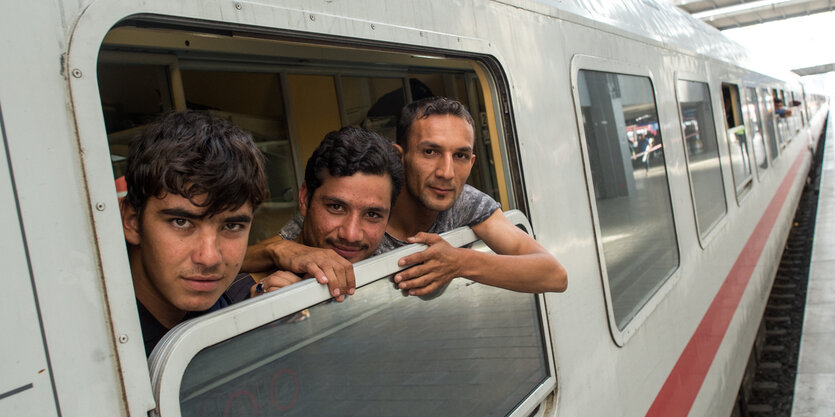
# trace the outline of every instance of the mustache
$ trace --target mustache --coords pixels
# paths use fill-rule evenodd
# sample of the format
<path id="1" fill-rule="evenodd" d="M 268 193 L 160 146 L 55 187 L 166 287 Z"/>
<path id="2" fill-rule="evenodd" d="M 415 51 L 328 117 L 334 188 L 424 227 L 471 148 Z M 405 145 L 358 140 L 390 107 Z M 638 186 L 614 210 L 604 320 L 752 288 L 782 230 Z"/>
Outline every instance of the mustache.
<path id="1" fill-rule="evenodd" d="M 188 271 L 184 276 L 216 276 L 220 275 L 221 269 L 219 265 L 214 266 L 198 266 L 193 269 Z"/>
<path id="2" fill-rule="evenodd" d="M 358 250 L 365 250 L 369 248 L 369 245 L 357 242 L 346 241 L 339 239 L 326 239 L 326 243 L 327 243 L 333 246 L 338 246 L 351 249 Z"/>

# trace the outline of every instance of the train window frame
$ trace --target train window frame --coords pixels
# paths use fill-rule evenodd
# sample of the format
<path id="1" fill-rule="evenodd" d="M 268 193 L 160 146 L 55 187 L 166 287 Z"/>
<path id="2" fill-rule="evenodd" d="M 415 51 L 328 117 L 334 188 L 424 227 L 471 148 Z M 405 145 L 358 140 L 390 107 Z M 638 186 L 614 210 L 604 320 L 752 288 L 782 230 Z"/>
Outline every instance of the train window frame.
<path id="1" fill-rule="evenodd" d="M 765 86 L 758 86 L 758 106 L 760 106 L 761 115 L 764 119 L 763 124 L 766 134 L 769 156 L 772 167 L 775 162 L 782 154 L 783 150 L 780 146 L 779 139 L 775 118 L 773 103 L 774 98 L 772 94 L 773 89 Z"/>
<path id="2" fill-rule="evenodd" d="M 265 22 L 254 18 L 258 13 L 226 18 L 201 9 L 187 9 L 163 1 L 115 7 L 94 3 L 81 15 L 73 31 L 65 64 L 79 144 L 84 151 L 79 156 L 84 172 L 95 232 L 95 240 L 100 256 L 101 277 L 109 311 L 120 375 L 125 387 L 123 392 L 129 413 L 143 415 L 156 407 L 141 334 L 127 255 L 112 175 L 110 155 L 101 106 L 96 69 L 103 40 L 112 28 L 132 19 L 138 19 L 146 24 L 170 27 L 203 28 L 208 33 L 221 28 L 234 31 L 236 35 L 248 33 L 322 46 L 330 43 L 348 49 L 357 42 L 350 37 L 336 33 L 320 34 L 311 40 L 309 31 L 297 26 L 308 19 L 282 19 L 267 27 Z M 471 62 L 484 96 L 491 141 L 496 139 L 501 150 L 495 157 L 501 159 L 508 202 L 514 207 L 527 209 L 527 199 L 509 97 L 509 86 L 500 57 L 490 44 L 483 40 L 438 33 L 431 34 L 432 41 L 420 46 L 395 43 L 389 39 L 418 34 L 418 30 L 379 23 L 390 34 L 383 40 L 367 40 L 359 43 L 364 50 L 403 54 L 424 59 L 461 59 Z M 556 401 L 558 373 L 552 343 L 551 329 L 543 294 L 533 295 L 535 313 L 540 327 L 544 355 L 546 379 L 534 392 L 521 399 L 513 415 L 526 415 Z M 328 16 L 344 22 L 336 28 L 351 28 L 356 22 L 348 17 Z M 281 8 L 284 13 L 305 18 L 307 11 Z M 272 6 L 260 4 L 251 7 L 272 10 Z"/>
<path id="3" fill-rule="evenodd" d="M 730 175 L 735 193 L 735 198 L 737 206 L 741 206 L 746 199 L 751 193 L 754 187 L 755 168 L 751 166 L 751 157 L 750 146 L 745 146 L 745 151 L 743 155 L 743 162 L 747 162 L 748 170 L 751 172 L 746 176 L 742 176 L 738 178 L 734 168 L 734 164 L 731 135 L 731 130 L 741 130 L 746 140 L 746 145 L 750 142 L 746 128 L 746 122 L 747 118 L 742 109 L 742 104 L 740 88 L 742 84 L 739 80 L 735 80 L 723 78 L 721 82 L 722 97 L 723 99 L 721 105 L 723 120 L 726 122 L 722 124 L 725 128 L 723 129 L 728 155 L 728 163 L 730 167 Z M 734 118 L 739 117 L 739 123 L 732 127 L 728 126 L 727 119 L 729 110 L 731 111 Z M 724 100 L 725 95 L 724 90 L 727 87 L 730 91 L 731 109 L 726 108 Z"/>
<path id="4" fill-rule="evenodd" d="M 720 151 L 719 135 L 715 118 L 715 112 L 710 83 L 707 77 L 701 74 L 678 71 L 675 74 L 675 92 L 682 146 L 687 173 L 695 225 L 700 246 L 703 250 L 707 248 L 727 220 L 729 208 L 728 206 L 727 191 L 725 185 L 725 174 L 722 162 L 722 155 Z M 682 103 L 678 87 L 678 81 L 693 82 L 703 84 L 707 88 L 708 94 L 708 103 L 710 107 L 710 115 L 713 119 L 713 123 L 710 127 L 713 131 L 715 136 L 716 142 L 723 201 L 724 213 L 706 230 L 701 230 L 697 214 L 696 197 L 690 165 L 690 155 L 686 148 L 687 146 L 684 122 L 682 119 Z"/>
<path id="5" fill-rule="evenodd" d="M 188 364 L 204 349 L 264 325 L 268 325 L 280 318 L 331 299 L 327 289 L 313 280 L 305 281 L 270 293 L 257 299 L 250 299 L 177 325 L 165 335 L 149 358 L 148 364 L 157 400 L 156 415 L 167 417 L 180 417 L 180 387 Z M 358 289 L 377 281 L 384 280 L 403 268 L 396 264 L 398 259 L 421 250 L 419 246 L 407 246 L 358 262 L 355 266 Z M 557 388 L 556 373 L 551 373 L 507 415 L 513 417 L 534 416 Z M 469 228 L 462 227 L 441 235 L 452 245 L 458 247 L 475 242 L 479 244 L 478 236 Z M 532 229 L 526 217 L 518 210 L 512 210 L 505 213 L 510 221 L 529 233 Z M 546 344 L 546 355 L 553 357 L 553 348 Z M 378 278 L 367 279 L 370 275 Z M 544 295 L 538 294 L 540 300 Z M 552 359 L 545 359 L 552 363 Z"/>
<path id="6" fill-rule="evenodd" d="M 772 166 L 772 161 L 765 131 L 765 122 L 763 116 L 763 110 L 760 105 L 761 101 L 761 92 L 758 84 L 747 83 L 743 83 L 740 88 L 745 91 L 742 94 L 745 99 L 745 103 L 743 103 L 743 107 L 747 108 L 750 93 L 753 92 L 753 106 L 758 118 L 757 123 L 759 127 L 763 145 L 763 150 L 765 153 L 765 166 L 761 167 L 756 158 L 756 148 L 752 145 L 749 151 L 753 157 L 752 160 L 758 182 L 762 182 L 768 176 Z M 747 132 L 749 130 L 749 126 L 754 124 L 747 115 L 747 112 L 743 111 L 744 115 Z"/>
<path id="7" fill-rule="evenodd" d="M 670 175 L 667 175 L 668 196 L 670 203 L 670 212 L 676 244 L 677 265 L 664 279 L 654 292 L 639 309 L 623 329 L 619 329 L 614 312 L 611 291 L 604 253 L 602 234 L 593 183 L 579 90 L 579 73 L 583 70 L 603 72 L 648 78 L 652 89 L 652 93 L 658 113 L 658 96 L 655 89 L 656 77 L 651 69 L 638 63 L 620 61 L 583 54 L 575 54 L 571 59 L 570 67 L 571 85 L 574 107 L 577 133 L 580 144 L 589 209 L 592 214 L 592 225 L 594 232 L 598 268 L 602 282 L 610 334 L 614 343 L 619 347 L 624 347 L 663 301 L 681 277 L 681 247 L 678 237 L 678 222 L 679 214 L 672 198 L 672 187 L 670 183 Z M 667 169 L 667 160 L 665 156 L 665 169 Z M 658 116 L 661 123 L 660 111 Z"/>

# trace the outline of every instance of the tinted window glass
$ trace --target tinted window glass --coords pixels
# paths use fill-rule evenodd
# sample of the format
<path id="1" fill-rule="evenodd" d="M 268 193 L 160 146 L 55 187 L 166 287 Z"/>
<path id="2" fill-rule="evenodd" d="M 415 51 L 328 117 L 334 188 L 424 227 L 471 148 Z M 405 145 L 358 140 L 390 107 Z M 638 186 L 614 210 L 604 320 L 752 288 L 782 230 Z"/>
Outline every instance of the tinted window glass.
<path id="1" fill-rule="evenodd" d="M 748 125 L 749 137 L 751 137 L 753 147 L 754 161 L 759 173 L 768 168 L 768 160 L 766 148 L 765 138 L 763 134 L 761 125 L 762 121 L 758 104 L 758 99 L 756 89 L 750 87 L 746 89 L 746 97 L 744 109 L 747 117 Z"/>
<path id="2" fill-rule="evenodd" d="M 774 110 L 771 93 L 767 89 L 763 89 L 760 98 L 760 103 L 759 107 L 763 114 L 763 122 L 765 127 L 764 131 L 767 141 L 769 153 L 772 161 L 778 157 L 779 153 L 777 139 L 777 134 L 775 128 L 775 121 Z"/>
<path id="3" fill-rule="evenodd" d="M 677 84 L 685 142 L 685 147 L 699 233 L 703 236 L 726 214 L 726 202 L 718 150 L 718 144 L 708 88 L 706 83 L 680 80 Z"/>
<path id="4" fill-rule="evenodd" d="M 606 270 L 613 312 L 618 328 L 623 329 L 676 268 L 678 264 L 678 249 L 672 214 L 663 145 L 650 78 L 583 70 L 579 74 L 579 90 L 587 149 Z"/>
<path id="5" fill-rule="evenodd" d="M 381 280 L 360 289 L 344 303 L 326 302 L 241 335 L 200 352 L 187 367 L 181 386 L 180 398 L 182 416 L 272 415 L 295 416 L 355 415 L 430 416 L 502 416 L 507 414 L 548 376 L 535 296 L 503 290 L 458 279 L 453 281 L 442 295 L 432 300 L 401 296 L 388 280 Z"/>
<path id="6" fill-rule="evenodd" d="M 746 135 L 745 126 L 743 122 L 741 104 L 738 87 L 731 84 L 722 84 L 723 95 L 724 113 L 725 112 L 728 146 L 731 162 L 732 171 L 737 197 L 740 197 L 749 190 L 753 174 L 748 149 L 748 136 Z"/>

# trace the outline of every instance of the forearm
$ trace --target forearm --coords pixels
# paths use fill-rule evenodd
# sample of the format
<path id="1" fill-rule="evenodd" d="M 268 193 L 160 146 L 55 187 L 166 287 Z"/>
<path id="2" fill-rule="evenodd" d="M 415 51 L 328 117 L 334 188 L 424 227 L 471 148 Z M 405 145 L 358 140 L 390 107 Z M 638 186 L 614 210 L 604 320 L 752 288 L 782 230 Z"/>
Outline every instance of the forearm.
<path id="1" fill-rule="evenodd" d="M 538 252 L 522 255 L 501 255 L 490 253 L 486 253 L 469 249 L 461 249 L 460 262 L 461 276 L 480 283 L 515 291 L 532 293 L 549 292 L 564 292 L 567 286 L 567 273 L 560 263 L 550 254 L 543 252 Z"/>
<path id="2" fill-rule="evenodd" d="M 289 248 L 287 244 L 295 242 L 283 240 L 279 235 L 273 237 L 260 242 L 247 248 L 244 260 L 241 267 L 241 272 L 261 272 L 272 271 L 278 268 L 289 269 L 288 265 L 280 265 L 281 253 Z"/>

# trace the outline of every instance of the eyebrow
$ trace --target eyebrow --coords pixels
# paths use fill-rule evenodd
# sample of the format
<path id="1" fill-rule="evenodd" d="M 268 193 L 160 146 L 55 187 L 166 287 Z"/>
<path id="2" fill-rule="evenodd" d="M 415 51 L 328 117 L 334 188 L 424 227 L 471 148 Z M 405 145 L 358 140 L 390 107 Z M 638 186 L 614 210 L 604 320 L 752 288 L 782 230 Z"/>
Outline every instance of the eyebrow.
<path id="1" fill-rule="evenodd" d="M 423 141 L 418 144 L 419 148 L 420 146 L 432 148 L 442 148 L 442 146 L 434 142 L 430 141 Z M 465 147 L 460 147 L 454 150 L 457 152 L 473 152 L 473 147 L 471 146 L 463 146 Z"/>
<path id="2" fill-rule="evenodd" d="M 237 215 L 228 217 L 224 219 L 225 224 L 226 223 L 249 223 L 252 221 L 252 217 L 247 215 L 241 214 L 243 215 Z"/>
<path id="3" fill-rule="evenodd" d="M 329 196 L 322 196 L 321 199 L 327 203 L 335 204 L 339 204 L 343 206 L 349 207 L 353 207 L 355 206 L 348 203 L 341 199 L 335 197 Z M 379 212 L 385 214 L 391 210 L 385 208 L 381 206 L 371 206 L 361 208 L 365 211 L 374 211 Z"/>
<path id="4" fill-rule="evenodd" d="M 180 208 L 171 208 L 165 209 L 160 210 L 160 213 L 167 215 L 185 218 L 190 219 L 201 219 L 207 216 L 204 214 L 199 214 Z"/>
<path id="5" fill-rule="evenodd" d="M 161 214 L 195 220 L 201 220 L 208 216 L 205 214 L 199 214 L 180 208 L 160 209 Z M 223 223 L 249 223 L 253 220 L 251 216 L 244 214 L 234 215 L 223 219 Z"/>

